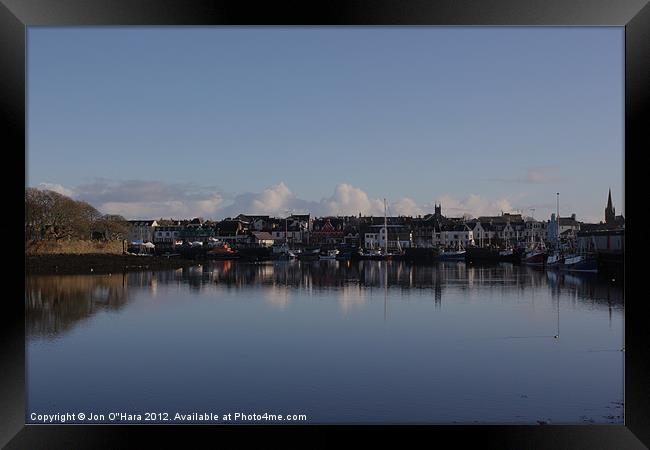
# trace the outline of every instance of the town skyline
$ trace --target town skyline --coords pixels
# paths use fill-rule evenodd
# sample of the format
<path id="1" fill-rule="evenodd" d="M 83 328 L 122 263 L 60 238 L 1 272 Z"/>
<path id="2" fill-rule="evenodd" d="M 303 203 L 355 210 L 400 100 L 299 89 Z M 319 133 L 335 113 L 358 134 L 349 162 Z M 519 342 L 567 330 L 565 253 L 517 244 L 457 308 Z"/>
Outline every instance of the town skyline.
<path id="1" fill-rule="evenodd" d="M 216 209 L 222 214 L 215 215 L 193 214 L 190 205 L 185 214 L 154 214 L 144 215 L 134 211 L 135 215 L 123 214 L 122 205 L 97 204 L 103 194 L 99 190 L 90 198 L 81 198 L 73 191 L 58 185 L 43 183 L 35 188 L 41 190 L 50 190 L 76 200 L 87 202 L 103 214 L 119 215 L 128 220 L 154 220 L 158 219 L 189 220 L 196 218 L 212 221 L 234 218 L 240 215 L 264 215 L 278 218 L 306 214 L 316 217 L 384 216 L 384 199 L 370 199 L 364 191 L 347 184 L 338 185 L 333 197 L 322 199 L 318 202 L 297 198 L 282 182 L 259 194 L 248 193 L 236 197 L 236 201 Z M 511 205 L 506 201 L 490 203 L 476 194 L 460 201 L 446 194 L 428 204 L 419 206 L 409 198 L 404 197 L 394 202 L 386 201 L 386 215 L 393 217 L 401 216 L 414 217 L 432 215 L 439 207 L 443 212 L 443 216 L 454 218 L 465 217 L 475 219 L 479 217 L 494 216 L 506 214 L 520 214 L 522 218 L 547 221 L 556 213 L 556 209 L 551 210 L 547 216 L 540 215 L 537 208 L 518 208 Z M 560 208 L 560 217 L 569 217 L 575 214 L 578 221 L 589 223 L 599 223 L 607 220 L 604 206 L 600 217 L 579 217 L 575 212 Z M 613 202 L 613 207 L 617 214 L 624 216 L 622 209 Z M 151 186 L 155 192 L 164 190 L 154 182 Z M 607 196 L 607 207 L 611 197 L 611 188 Z M 223 198 L 217 197 L 220 203 Z"/>
<path id="2" fill-rule="evenodd" d="M 593 222 L 603 219 L 603 205 L 610 187 L 617 212 L 625 214 L 623 186 L 623 28 L 506 28 L 460 27 L 372 28 L 303 27 L 291 28 L 212 27 L 60 28 L 37 27 L 28 29 L 27 186 L 49 188 L 94 205 L 103 212 L 132 218 L 200 216 L 217 219 L 238 213 L 286 215 L 286 210 L 307 211 L 315 215 L 382 214 L 385 197 L 393 214 L 414 215 L 430 213 L 437 202 L 451 215 L 482 215 L 518 211 L 545 220 L 556 210 L 555 193 L 560 191 L 560 213 Z"/>

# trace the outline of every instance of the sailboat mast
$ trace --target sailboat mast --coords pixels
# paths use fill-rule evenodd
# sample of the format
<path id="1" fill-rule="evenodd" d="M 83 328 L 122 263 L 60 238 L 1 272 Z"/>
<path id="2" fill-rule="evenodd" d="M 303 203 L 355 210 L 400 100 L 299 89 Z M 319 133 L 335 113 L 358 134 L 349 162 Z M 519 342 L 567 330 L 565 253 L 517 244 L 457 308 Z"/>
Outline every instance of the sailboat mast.
<path id="1" fill-rule="evenodd" d="M 557 217 L 556 228 L 556 247 L 560 248 L 559 247 L 559 241 L 560 227 L 560 223 L 559 218 L 560 220 L 559 211 L 559 192 L 556 194 L 557 198 L 557 214 L 556 219 Z"/>
<path id="2" fill-rule="evenodd" d="M 388 254 L 388 236 L 387 225 L 386 200 L 384 197 L 384 222 L 385 242 L 385 254 Z"/>

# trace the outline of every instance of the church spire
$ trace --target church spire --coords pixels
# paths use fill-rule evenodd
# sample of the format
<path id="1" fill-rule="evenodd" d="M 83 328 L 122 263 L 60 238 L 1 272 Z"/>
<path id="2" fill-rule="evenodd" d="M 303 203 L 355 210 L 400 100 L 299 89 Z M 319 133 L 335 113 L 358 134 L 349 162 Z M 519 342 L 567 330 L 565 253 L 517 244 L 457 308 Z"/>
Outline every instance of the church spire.
<path id="1" fill-rule="evenodd" d="M 607 207 L 608 209 L 612 209 L 612 205 L 611 192 L 611 188 L 609 189 L 608 200 Z"/>
<path id="2" fill-rule="evenodd" d="M 615 221 L 615 210 L 612 203 L 611 194 L 611 187 L 609 190 L 607 206 L 605 210 L 605 223 L 609 224 L 613 224 Z"/>

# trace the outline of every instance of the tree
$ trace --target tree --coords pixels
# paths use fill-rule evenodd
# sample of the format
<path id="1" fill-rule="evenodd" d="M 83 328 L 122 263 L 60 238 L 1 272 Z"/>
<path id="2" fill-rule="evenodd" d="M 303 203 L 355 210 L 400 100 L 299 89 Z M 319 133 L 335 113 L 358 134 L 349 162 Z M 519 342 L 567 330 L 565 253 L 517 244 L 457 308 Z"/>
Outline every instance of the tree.
<path id="1" fill-rule="evenodd" d="M 87 202 L 76 201 L 66 196 L 53 191 L 28 188 L 25 194 L 25 223 L 26 239 L 31 240 L 57 240 L 73 238 L 87 239 L 96 223 L 102 218 L 102 214 Z"/>
<path id="2" fill-rule="evenodd" d="M 102 234 L 105 239 L 109 240 L 124 239 L 128 236 L 129 228 L 128 222 L 122 215 L 111 215 L 107 214 L 96 220 L 94 227 L 94 231 Z"/>

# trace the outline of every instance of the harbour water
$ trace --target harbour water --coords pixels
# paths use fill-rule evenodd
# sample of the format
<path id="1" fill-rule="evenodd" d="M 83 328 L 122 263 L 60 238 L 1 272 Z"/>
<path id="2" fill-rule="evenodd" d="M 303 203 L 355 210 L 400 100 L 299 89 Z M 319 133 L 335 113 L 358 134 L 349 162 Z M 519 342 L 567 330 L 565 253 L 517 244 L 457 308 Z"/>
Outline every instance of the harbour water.
<path id="1" fill-rule="evenodd" d="M 554 424 L 623 423 L 624 315 L 622 286 L 589 276 L 576 276 L 509 264 L 478 266 L 457 262 L 417 265 L 393 261 L 335 261 L 250 263 L 222 261 L 176 270 L 104 275 L 29 275 L 26 280 L 26 325 L 27 423 L 37 422 L 31 413 L 85 412 L 99 415 L 99 422 L 111 423 L 108 413 L 190 413 L 305 414 L 304 423 L 423 423 Z"/>

